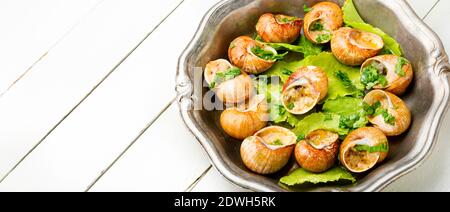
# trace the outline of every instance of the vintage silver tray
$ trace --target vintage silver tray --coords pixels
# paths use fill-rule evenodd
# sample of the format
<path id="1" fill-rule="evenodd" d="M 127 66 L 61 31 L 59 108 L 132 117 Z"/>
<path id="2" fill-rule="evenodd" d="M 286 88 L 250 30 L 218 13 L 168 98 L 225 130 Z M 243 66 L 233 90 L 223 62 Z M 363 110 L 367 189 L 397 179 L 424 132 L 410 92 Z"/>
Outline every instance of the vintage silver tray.
<path id="1" fill-rule="evenodd" d="M 435 33 L 427 27 L 404 0 L 353 0 L 361 15 L 367 22 L 380 28 L 398 40 L 402 45 L 405 55 L 413 64 L 415 75 L 414 82 L 406 95 L 402 97 L 411 109 L 413 116 L 413 123 L 409 131 L 403 136 L 391 140 L 392 151 L 387 161 L 366 175 L 358 176 L 358 182 L 353 185 L 325 185 L 299 188 L 300 191 L 379 191 L 395 180 L 418 167 L 431 152 L 434 145 L 439 127 L 447 108 L 449 100 L 449 86 L 447 73 L 450 69 L 447 56 L 441 42 Z M 287 172 L 269 176 L 257 175 L 247 170 L 241 161 L 239 153 L 240 142 L 232 139 L 223 132 L 218 123 L 219 112 L 212 112 L 204 110 L 192 110 L 193 106 L 198 100 L 202 100 L 202 96 L 206 89 L 200 92 L 194 93 L 193 79 L 195 67 L 203 67 L 211 60 L 222 58 L 227 58 L 227 49 L 231 41 L 238 36 L 252 33 L 259 16 L 266 12 L 276 12 L 303 17 L 303 5 L 307 2 L 311 5 L 316 1 L 308 0 L 224 0 L 215 5 L 204 17 L 193 39 L 179 59 L 177 78 L 178 101 L 182 117 L 186 125 L 195 136 L 208 154 L 212 163 L 222 175 L 230 181 L 242 187 L 256 191 L 287 191 L 278 185 L 279 178 Z M 341 6 L 344 0 L 337 0 Z"/>

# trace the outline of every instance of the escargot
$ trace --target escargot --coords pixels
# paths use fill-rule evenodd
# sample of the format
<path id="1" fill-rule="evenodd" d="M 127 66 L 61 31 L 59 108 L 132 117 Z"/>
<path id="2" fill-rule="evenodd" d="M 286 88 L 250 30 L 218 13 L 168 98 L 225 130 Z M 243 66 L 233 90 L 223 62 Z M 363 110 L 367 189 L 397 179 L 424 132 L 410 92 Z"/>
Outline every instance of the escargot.
<path id="1" fill-rule="evenodd" d="M 297 138 L 295 134 L 288 129 L 277 126 L 270 126 L 259 131 L 253 136 L 246 138 L 241 145 L 240 152 L 242 160 L 245 166 L 252 171 L 259 174 L 272 174 L 282 169 L 288 162 L 292 154 Z"/>
<path id="2" fill-rule="evenodd" d="M 321 44 L 328 43 L 331 39 L 333 32 L 343 26 L 343 14 L 341 8 L 337 4 L 330 2 L 322 2 L 313 6 L 311 11 L 306 14 L 304 18 L 304 33 L 307 39 L 316 44 Z"/>
<path id="3" fill-rule="evenodd" d="M 364 127 L 353 131 L 348 135 L 342 143 L 340 147 L 340 153 L 339 158 L 342 165 L 350 171 L 356 173 L 361 173 L 367 171 L 372 168 L 377 164 L 382 162 L 388 155 L 389 147 L 388 141 L 386 137 L 383 132 L 376 128 L 372 127 Z"/>
<path id="4" fill-rule="evenodd" d="M 243 72 L 238 68 L 231 65 L 228 61 L 223 59 L 212 61 L 207 64 L 204 73 L 205 80 L 209 87 L 215 91 L 217 97 L 223 102 L 227 104 L 232 104 L 239 103 L 243 102 L 247 100 L 253 95 L 254 91 L 253 81 L 250 76 Z"/>
<path id="5" fill-rule="evenodd" d="M 248 103 L 240 105 L 236 107 L 229 108 L 223 111 L 220 117 L 220 124 L 222 128 L 227 134 L 236 139 L 242 140 L 252 135 L 267 125 L 268 117 L 268 106 L 264 95 L 257 95 L 252 97 Z"/>
<path id="6" fill-rule="evenodd" d="M 329 131 L 323 130 L 316 130 L 307 135 L 305 139 L 298 142 L 294 150 L 296 159 L 299 165 L 306 170 L 317 173 L 323 172 L 328 170 L 335 164 L 339 148 L 338 134 Z"/>
<path id="7" fill-rule="evenodd" d="M 347 27 L 342 27 L 334 32 L 331 41 L 331 47 L 333 55 L 342 63 L 348 65 L 353 66 L 357 66 L 362 64 L 366 60 L 377 55 L 381 51 L 384 46 L 384 42 L 382 38 L 378 35 L 373 33 L 363 31 Z"/>
<path id="8" fill-rule="evenodd" d="M 407 105 L 400 98 L 393 94 L 386 91 L 378 90 L 373 90 L 367 94 L 364 98 L 364 102 L 371 108 L 371 112 L 369 114 L 369 122 L 373 124 L 377 128 L 381 130 L 385 135 L 390 136 L 396 136 L 401 134 L 405 132 L 409 127 L 411 123 L 411 113 Z"/>
<path id="9" fill-rule="evenodd" d="M 278 54 L 276 50 L 268 45 L 257 41 L 247 36 L 240 36 L 231 42 L 228 52 L 229 59 L 234 65 L 240 68 L 247 73 L 252 74 L 258 74 L 263 72 L 267 70 L 272 67 L 277 60 L 282 58 L 283 56 Z"/>
<path id="10" fill-rule="evenodd" d="M 398 95 L 403 95 L 406 90 L 412 81 L 414 75 L 412 66 L 410 62 L 405 58 L 394 55 L 381 55 L 369 59 L 365 61 L 362 65 L 361 70 L 361 81 L 367 85 L 371 84 L 374 89 L 381 89 L 392 93 Z M 379 77 L 372 77 L 377 76 Z"/>
<path id="11" fill-rule="evenodd" d="M 302 21 L 300 18 L 279 14 L 275 15 L 270 13 L 265 13 L 267 14 L 262 15 L 259 20 L 256 26 L 256 30 L 258 34 L 262 39 L 263 41 L 271 43 L 291 43 L 295 41 L 299 36 L 301 32 L 302 26 Z"/>
<path id="12" fill-rule="evenodd" d="M 287 111 L 293 114 L 298 114 L 296 115 L 304 114 L 310 111 L 321 100 L 326 97 L 328 90 L 328 79 L 326 74 L 321 68 L 313 66 L 309 66 L 307 67 L 302 67 L 292 74 L 286 82 L 283 89 L 281 97 L 282 97 L 282 102 Z"/>

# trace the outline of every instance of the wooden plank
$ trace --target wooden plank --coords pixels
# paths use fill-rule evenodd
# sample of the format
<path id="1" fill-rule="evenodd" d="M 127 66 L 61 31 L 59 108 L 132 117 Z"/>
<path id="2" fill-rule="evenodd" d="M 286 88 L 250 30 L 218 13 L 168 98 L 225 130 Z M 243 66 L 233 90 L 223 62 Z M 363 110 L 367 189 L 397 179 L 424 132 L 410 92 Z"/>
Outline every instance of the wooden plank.
<path id="1" fill-rule="evenodd" d="M 4 176 L 36 145 L 69 114 L 75 107 L 82 100 L 124 59 L 129 55 L 132 51 L 181 1 L 175 0 L 161 1 L 156 5 L 154 1 L 142 0 L 130 1 L 112 0 L 105 1 L 100 5 L 87 17 L 58 45 L 49 53 L 48 58 L 35 66 L 28 76 L 20 81 L 0 99 L 0 170 L 0 177 Z M 25 184 L 16 188 L 23 189 L 28 186 L 36 186 L 42 189 L 46 189 L 45 185 L 55 183 L 50 181 L 46 183 L 34 181 L 40 174 L 45 180 L 44 174 L 60 174 L 57 169 L 52 172 L 38 173 L 31 179 L 26 175 L 24 180 L 33 185 Z M 48 154 L 43 157 L 50 160 L 48 164 L 31 163 L 36 169 L 60 165 L 61 161 L 51 160 L 54 155 Z M 82 132 L 88 134 L 103 126 L 99 125 L 87 132 Z M 79 126 L 83 126 L 89 122 L 83 123 L 78 123 L 74 130 Z M 112 113 L 109 122 L 115 121 Z M 57 155 L 62 156 L 63 152 L 53 152 Z M 95 150 L 95 141 L 90 144 Z M 83 161 L 83 155 L 79 155 L 79 160 Z M 134 109 L 126 107 L 125 112 Z M 5 188 L 10 185 L 6 179 Z M 107 149 L 108 145 L 100 147 Z M 112 149 L 112 154 L 117 153 Z M 67 188 L 72 188 L 69 183 Z M 98 108 L 99 111 L 106 108 Z M 64 140 L 57 140 L 56 143 Z M 89 163 L 93 161 L 84 161 Z"/>
<path id="2" fill-rule="evenodd" d="M 388 187 L 385 191 L 450 191 L 450 181 L 448 177 L 450 174 L 450 154 L 447 153 L 450 148 L 450 135 L 447 129 L 450 129 L 450 114 L 447 114 L 442 125 L 438 138 L 437 144 L 434 149 L 431 155 L 421 167 L 409 174 L 401 178 Z M 450 52 L 450 29 L 448 26 L 448 11 L 450 11 L 450 1 L 443 1 L 441 0 L 431 12 L 425 20 L 428 25 L 439 35 L 445 46 L 447 53 Z"/>
<path id="3" fill-rule="evenodd" d="M 446 192 L 450 191 L 450 181 L 448 177 L 450 174 L 450 155 L 447 153 L 450 148 L 450 134 L 445 129 L 450 129 L 450 114 L 447 114 L 441 130 L 439 134 L 437 143 L 430 157 L 426 160 L 424 164 L 412 172 L 402 177 L 387 187 L 384 191 L 389 192 L 418 192 L 416 191 L 425 192 Z"/>
<path id="4" fill-rule="evenodd" d="M 450 1 L 447 1 L 441 0 L 436 6 L 430 13 L 425 20 L 425 21 L 439 36 L 444 45 L 445 49 L 446 49 L 447 53 L 450 53 L 450 29 L 448 26 L 448 12 L 450 9 Z"/>
<path id="5" fill-rule="evenodd" d="M 205 1 L 189 0 L 180 5 L 168 19 L 146 39 L 140 47 L 104 82 L 54 131 L 45 140 L 0 186 L 2 190 L 84 190 L 104 171 L 159 113 L 166 106 L 174 99 L 175 76 L 178 57 L 192 37 L 202 16 L 210 6 L 217 1 Z M 201 151 L 196 141 L 191 137 L 186 138 L 190 143 L 184 144 L 174 140 L 172 148 L 146 148 L 145 153 L 138 150 L 135 154 L 144 154 L 132 158 L 131 163 L 140 164 L 144 161 L 133 161 L 144 157 L 150 157 L 146 160 L 153 160 L 154 154 L 166 154 L 168 163 L 175 154 L 170 153 L 174 148 L 187 149 L 192 149 L 192 145 Z M 163 139 L 165 134 L 170 134 L 170 139 L 175 140 L 186 137 L 187 132 L 171 133 L 168 129 L 184 129 L 178 113 L 173 113 L 170 122 L 163 123 L 159 129 L 151 132 L 163 134 L 147 136 L 146 140 L 155 137 L 162 142 L 170 142 Z M 124 167 L 120 166 L 118 170 L 127 169 L 118 173 L 122 175 L 115 179 L 114 175 L 109 179 L 120 181 L 112 183 L 111 189 L 125 189 L 127 185 L 133 190 L 140 187 L 136 184 L 129 185 L 122 174 L 132 173 L 129 168 L 152 172 L 157 164 L 147 164 L 140 166 L 130 166 L 126 162 Z M 198 161 L 197 157 L 193 156 L 191 162 L 187 156 L 184 160 L 193 164 L 185 168 L 193 172 L 188 174 L 197 177 L 199 170 L 203 170 L 208 165 L 208 161 L 202 157 L 202 161 Z M 186 189 L 180 187 L 178 183 L 187 184 L 175 181 L 173 189 Z M 144 145 L 154 145 L 155 139 L 151 139 Z M 197 150 L 190 154 L 200 155 Z M 132 182 L 142 183 L 146 181 L 137 181 L 133 179 Z M 26 177 L 33 175 L 33 179 Z M 152 188 L 144 186 L 141 188 Z M 154 181 L 163 180 L 160 178 Z"/>
<path id="6" fill-rule="evenodd" d="M 169 108 L 154 125 L 149 128 L 145 133 L 129 150 L 94 186 L 90 191 L 183 191 L 189 187 L 191 183 L 195 181 L 209 165 L 209 162 L 206 154 L 190 132 L 185 128 L 178 111 L 178 105 L 172 104 Z"/>
<path id="7" fill-rule="evenodd" d="M 412 7 L 418 15 L 419 17 L 424 18 L 425 16 L 436 3 L 439 0 L 406 0 Z"/>
<path id="8" fill-rule="evenodd" d="M 123 191 L 182 191 L 188 188 L 192 182 L 205 171 L 209 164 L 206 154 L 192 135 L 184 126 L 174 103 L 169 110 L 165 112 L 161 118 L 148 129 L 144 136 L 140 138 L 126 154 L 92 187 L 91 191 L 112 191 L 116 190 Z M 162 60 L 152 61 L 148 63 L 157 69 L 173 70 L 169 73 L 172 78 L 170 82 L 172 88 L 174 86 L 173 81 L 178 57 L 194 34 L 202 16 L 217 0 L 188 0 L 181 5 L 153 35 L 149 42 L 149 44 L 142 48 L 142 53 L 145 54 L 162 45 L 166 45 L 164 40 L 173 40 L 175 45 L 170 45 L 173 52 L 170 57 L 165 57 L 171 61 Z M 171 147 L 165 148 L 152 148 L 151 146 L 166 135 L 171 134 L 168 138 L 163 140 Z M 173 30 L 176 26 L 181 27 L 177 34 L 172 34 Z M 154 161 L 155 155 L 164 155 L 160 160 Z M 190 171 L 181 171 L 178 169 L 172 169 L 176 166 Z M 158 161 L 167 161 L 167 165 L 161 165 Z M 158 90 L 169 89 L 166 84 Z M 155 176 L 151 177 L 135 178 L 141 176 Z M 186 16 L 191 16 L 189 20 L 185 19 Z M 161 169 L 166 171 L 154 172 Z M 157 183 L 162 181 L 170 183 Z M 177 165 L 174 159 L 179 161 Z"/>
<path id="9" fill-rule="evenodd" d="M 238 186 L 228 181 L 214 168 L 213 168 L 208 171 L 208 172 L 195 186 L 192 190 L 192 192 L 246 192 L 250 192 L 250 190 L 245 189 Z"/>
<path id="10" fill-rule="evenodd" d="M 68 33 L 70 32 L 73 27 L 97 5 L 102 0 L 83 0 L 71 1 L 49 0 L 32 1 L 22 0 L 4 0 L 0 8 L 0 26 L 2 26 L 2 33 L 0 33 L 0 70 L 0 96 L 11 85 L 35 63 L 42 57 Z"/>

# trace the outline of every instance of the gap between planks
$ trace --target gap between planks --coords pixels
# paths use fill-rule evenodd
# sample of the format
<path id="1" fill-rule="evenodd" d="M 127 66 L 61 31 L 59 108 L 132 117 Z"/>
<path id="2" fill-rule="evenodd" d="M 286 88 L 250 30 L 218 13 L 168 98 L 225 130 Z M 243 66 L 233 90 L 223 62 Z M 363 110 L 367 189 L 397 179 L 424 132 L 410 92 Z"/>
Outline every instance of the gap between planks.
<path id="1" fill-rule="evenodd" d="M 180 5 L 185 1 L 181 0 L 179 4 L 175 8 L 170 11 L 168 15 L 167 15 L 140 40 L 137 45 L 132 48 L 109 72 L 80 100 L 67 114 L 63 116 L 61 120 L 53 127 L 39 140 L 37 144 L 32 147 L 8 172 L 0 179 L 0 184 L 28 157 L 39 145 L 43 143 L 48 136 L 68 117 L 97 89 L 125 60 L 160 26 L 172 13 L 178 9 Z M 168 103 L 168 106 L 161 111 L 156 118 L 150 123 L 146 129 L 151 126 L 152 122 L 156 121 L 156 120 L 172 103 L 175 99 Z M 117 161 L 123 154 L 121 154 L 113 163 Z M 99 178 L 88 188 L 92 187 Z M 134 140 L 126 150 L 135 142 Z M 103 172 L 100 177 L 104 175 Z M 138 135 L 142 135 L 143 132 Z"/>
<path id="2" fill-rule="evenodd" d="M 422 19 L 423 20 L 425 20 L 433 10 L 438 4 L 440 1 L 440 0 L 436 1 L 435 3 L 432 7 Z"/>
<path id="3" fill-rule="evenodd" d="M 85 191 L 89 192 L 92 187 L 116 164 L 117 160 L 118 162 L 126 153 L 141 137 L 161 116 L 174 102 L 175 102 L 176 98 L 175 96 L 158 114 L 158 115 L 149 122 L 139 133 L 131 142 L 113 161 L 104 171 L 102 171 L 100 175 L 89 185 Z"/>
<path id="4" fill-rule="evenodd" d="M 212 166 L 213 165 L 209 165 L 209 167 L 204 171 L 202 173 L 193 183 L 191 183 L 185 191 L 186 192 L 191 192 L 203 178 L 203 177 L 207 175 L 207 173 L 211 170 Z"/>

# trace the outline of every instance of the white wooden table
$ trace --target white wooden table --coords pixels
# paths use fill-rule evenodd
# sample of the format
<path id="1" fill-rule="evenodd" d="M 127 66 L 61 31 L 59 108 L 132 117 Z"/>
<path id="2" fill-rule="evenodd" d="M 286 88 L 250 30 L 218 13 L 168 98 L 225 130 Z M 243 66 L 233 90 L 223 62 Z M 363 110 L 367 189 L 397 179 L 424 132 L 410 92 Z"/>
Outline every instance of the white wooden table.
<path id="1" fill-rule="evenodd" d="M 194 137 L 186 130 L 179 116 L 175 98 L 174 81 L 178 57 L 193 35 L 203 15 L 218 0 L 74 0 L 70 1 L 52 0 L 0 0 L 0 79 L 0 191 L 245 191 L 227 182 L 212 166 L 205 153 Z M 446 129 L 450 128 L 450 116 L 447 116 L 433 154 L 423 166 L 388 187 L 386 191 L 450 191 L 450 186 L 450 147 L 450 133 Z M 450 49 L 450 28 L 447 23 L 450 0 L 408 0 L 417 13 L 438 33 L 448 49 Z"/>

